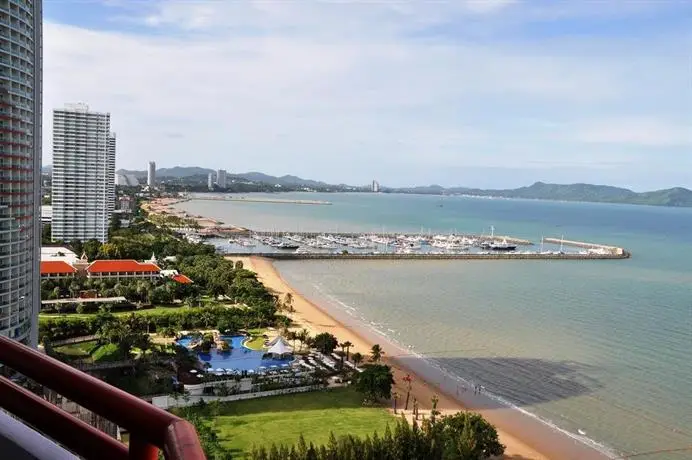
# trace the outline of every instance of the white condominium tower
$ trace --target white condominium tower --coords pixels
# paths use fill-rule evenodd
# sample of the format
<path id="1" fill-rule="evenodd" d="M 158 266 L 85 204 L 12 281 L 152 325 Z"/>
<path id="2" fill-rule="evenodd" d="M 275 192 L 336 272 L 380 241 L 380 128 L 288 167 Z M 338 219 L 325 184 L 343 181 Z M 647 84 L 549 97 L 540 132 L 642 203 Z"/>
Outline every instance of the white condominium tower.
<path id="1" fill-rule="evenodd" d="M 156 179 L 156 163 L 152 161 L 150 161 L 148 165 L 147 185 L 151 188 L 155 187 Z"/>
<path id="2" fill-rule="evenodd" d="M 41 174 L 42 160 L 41 156 L 42 36 L 42 0 L 2 0 L 0 6 L 0 334 L 36 346 L 38 339 L 38 313 L 40 308 Z"/>
<path id="3" fill-rule="evenodd" d="M 71 104 L 62 109 L 56 109 L 53 113 L 53 157 L 52 202 L 53 208 L 52 237 L 53 241 L 65 241 L 97 239 L 102 242 L 107 241 L 109 224 L 115 205 L 115 157 L 116 143 L 115 134 L 110 131 L 110 113 L 91 112 L 85 104 Z"/>
<path id="4" fill-rule="evenodd" d="M 224 189 L 226 188 L 227 184 L 227 174 L 225 170 L 221 169 L 219 169 L 218 171 L 217 169 L 216 183 L 219 188 Z"/>

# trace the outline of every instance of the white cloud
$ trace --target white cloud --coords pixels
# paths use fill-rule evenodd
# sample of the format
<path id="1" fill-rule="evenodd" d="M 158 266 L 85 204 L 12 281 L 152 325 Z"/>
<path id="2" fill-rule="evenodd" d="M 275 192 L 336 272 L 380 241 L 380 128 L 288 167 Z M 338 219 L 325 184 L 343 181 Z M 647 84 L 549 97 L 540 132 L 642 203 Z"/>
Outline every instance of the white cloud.
<path id="1" fill-rule="evenodd" d="M 685 146 L 692 147 L 692 120 L 686 124 L 681 124 L 654 119 L 646 118 L 622 117 L 624 118 L 593 120 L 575 130 L 575 140 L 586 143 L 602 144 L 631 145 L 646 147 L 666 147 Z"/>
<path id="2" fill-rule="evenodd" d="M 580 141 L 663 146 L 665 138 L 682 139 L 678 130 L 666 132 L 661 122 L 656 131 L 627 138 L 627 123 L 596 130 L 582 121 L 641 108 L 653 111 L 648 119 L 665 119 L 668 111 L 681 111 L 679 79 L 671 77 L 681 64 L 672 57 L 644 51 L 630 57 L 604 39 L 596 49 L 592 38 L 586 45 L 571 41 L 560 47 L 555 42 L 510 44 L 503 40 L 467 40 L 443 34 L 427 40 L 425 32 L 447 24 L 454 17 L 454 27 L 478 26 L 521 16 L 524 6 L 510 1 L 317 3 L 260 1 L 222 2 L 198 0 L 194 2 L 170 1 L 154 3 L 154 8 L 131 9 L 129 25 L 138 24 L 146 33 L 95 31 L 48 22 L 45 26 L 45 68 L 46 158 L 50 158 L 50 110 L 66 102 L 87 101 L 95 110 L 110 111 L 118 139 L 118 167 L 143 168 L 148 159 L 163 166 L 181 164 L 298 174 L 327 180 L 359 182 L 374 174 L 385 179 L 393 163 L 440 168 L 472 166 L 521 165 L 527 162 L 588 164 L 597 158 L 580 150 Z M 646 90 L 652 80 L 666 83 Z M 611 154 L 621 162 L 621 150 Z"/>

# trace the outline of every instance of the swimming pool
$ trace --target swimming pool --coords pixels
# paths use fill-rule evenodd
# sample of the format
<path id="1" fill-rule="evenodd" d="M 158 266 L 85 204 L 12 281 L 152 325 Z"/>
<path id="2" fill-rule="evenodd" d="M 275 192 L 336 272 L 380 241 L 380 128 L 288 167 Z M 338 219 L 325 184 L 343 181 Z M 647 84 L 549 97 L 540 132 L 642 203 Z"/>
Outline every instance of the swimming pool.
<path id="1" fill-rule="evenodd" d="M 242 345 L 246 336 L 221 336 L 221 339 L 225 341 L 231 345 L 231 350 L 226 352 L 221 352 L 214 348 L 208 353 L 198 352 L 197 355 L 199 360 L 210 365 L 210 372 L 220 369 L 243 371 L 259 371 L 264 370 L 261 368 L 272 369 L 285 367 L 293 361 L 293 357 L 281 359 L 263 358 L 265 352 L 252 350 Z M 188 336 L 184 336 L 176 341 L 177 344 L 187 347 L 193 339 Z"/>

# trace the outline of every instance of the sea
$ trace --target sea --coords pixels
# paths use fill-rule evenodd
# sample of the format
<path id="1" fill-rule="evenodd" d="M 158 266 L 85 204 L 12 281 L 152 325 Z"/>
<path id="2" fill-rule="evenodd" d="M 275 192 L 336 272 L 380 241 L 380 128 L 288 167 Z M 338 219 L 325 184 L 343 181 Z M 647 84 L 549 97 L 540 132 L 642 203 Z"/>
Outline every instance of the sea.
<path id="1" fill-rule="evenodd" d="M 692 450 L 671 452 L 692 446 L 692 209 L 609 204 L 388 194 L 347 194 L 285 193 L 259 196 L 274 198 L 327 200 L 331 205 L 226 202 L 194 200 L 177 205 L 181 209 L 256 230 L 457 233 L 488 234 L 494 225 L 495 233 L 538 241 L 544 236 L 621 246 L 632 252 L 632 259 L 607 261 L 354 261 L 282 261 L 275 264 L 283 277 L 305 295 L 330 309 L 337 317 L 346 315 L 439 370 L 439 381 L 452 377 L 484 386 L 493 397 L 598 448 L 611 457 L 652 452 L 637 459 L 692 459 Z"/>

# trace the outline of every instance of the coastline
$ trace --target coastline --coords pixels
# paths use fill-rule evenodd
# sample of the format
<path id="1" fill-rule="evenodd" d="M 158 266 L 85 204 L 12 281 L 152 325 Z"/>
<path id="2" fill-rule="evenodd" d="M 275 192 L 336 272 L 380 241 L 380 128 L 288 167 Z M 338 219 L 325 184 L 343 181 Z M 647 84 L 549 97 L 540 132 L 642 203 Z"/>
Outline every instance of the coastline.
<path id="1" fill-rule="evenodd" d="M 470 390 L 459 390 L 461 384 L 451 376 L 443 376 L 443 382 L 436 382 L 432 372 L 436 372 L 439 377 L 440 369 L 434 370 L 430 363 L 395 344 L 357 324 L 349 325 L 318 305 L 310 301 L 286 282 L 270 260 L 257 257 L 234 257 L 233 260 L 242 260 L 245 267 L 257 273 L 261 281 L 269 288 L 282 296 L 288 292 L 292 293 L 295 312 L 290 315 L 299 328 L 308 329 L 312 335 L 322 332 L 330 332 L 340 340 L 353 342 L 352 352 L 358 351 L 366 357 L 372 344 L 379 343 L 385 351 L 384 362 L 392 367 L 397 383 L 394 390 L 403 398 L 407 391 L 399 383 L 405 375 L 410 374 L 414 379 L 410 396 L 418 400 L 420 409 L 429 411 L 431 397 L 437 394 L 439 398 L 438 408 L 443 413 L 451 413 L 465 409 L 479 412 L 497 428 L 500 440 L 506 447 L 505 457 L 515 459 L 603 459 L 607 457 L 592 447 L 557 430 L 534 418 L 484 395 L 475 395 Z M 406 355 L 406 363 L 401 359 Z"/>

